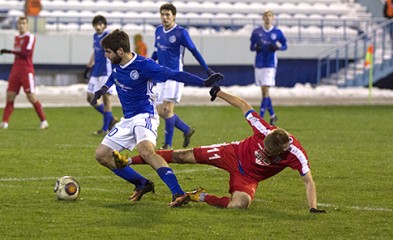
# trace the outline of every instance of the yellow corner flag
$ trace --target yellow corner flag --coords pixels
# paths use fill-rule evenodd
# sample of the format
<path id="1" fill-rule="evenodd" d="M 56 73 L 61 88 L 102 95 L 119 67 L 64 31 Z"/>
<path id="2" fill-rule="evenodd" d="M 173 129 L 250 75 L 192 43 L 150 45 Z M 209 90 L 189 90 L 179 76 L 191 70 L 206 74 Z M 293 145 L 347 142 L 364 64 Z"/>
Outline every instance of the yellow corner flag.
<path id="1" fill-rule="evenodd" d="M 368 47 L 365 59 L 364 65 L 365 67 L 369 67 L 369 93 L 368 97 L 369 99 L 369 103 L 371 103 L 371 94 L 373 82 L 373 58 L 374 48 L 372 44 L 371 43 Z"/>

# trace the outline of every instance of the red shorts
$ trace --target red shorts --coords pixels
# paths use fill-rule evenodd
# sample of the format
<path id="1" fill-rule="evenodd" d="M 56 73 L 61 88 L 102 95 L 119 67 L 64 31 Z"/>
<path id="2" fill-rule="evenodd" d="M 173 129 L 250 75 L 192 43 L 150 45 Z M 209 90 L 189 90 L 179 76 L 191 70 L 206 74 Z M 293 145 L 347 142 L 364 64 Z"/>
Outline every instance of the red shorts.
<path id="1" fill-rule="evenodd" d="M 235 148 L 232 144 L 223 144 L 221 145 L 215 145 L 198 147 L 193 149 L 195 158 L 198 163 L 211 165 L 225 170 L 230 173 L 229 186 L 230 186 L 229 191 L 231 194 L 236 191 L 245 192 L 250 196 L 253 201 L 255 194 L 255 192 L 258 186 L 258 181 L 244 174 L 239 168 L 239 163 Z"/>
<path id="2" fill-rule="evenodd" d="M 9 91 L 14 92 L 18 94 L 21 87 L 23 87 L 25 93 L 34 93 L 35 91 L 35 87 L 34 74 L 33 72 L 19 71 L 11 71 L 8 81 L 8 87 L 7 91 Z"/>

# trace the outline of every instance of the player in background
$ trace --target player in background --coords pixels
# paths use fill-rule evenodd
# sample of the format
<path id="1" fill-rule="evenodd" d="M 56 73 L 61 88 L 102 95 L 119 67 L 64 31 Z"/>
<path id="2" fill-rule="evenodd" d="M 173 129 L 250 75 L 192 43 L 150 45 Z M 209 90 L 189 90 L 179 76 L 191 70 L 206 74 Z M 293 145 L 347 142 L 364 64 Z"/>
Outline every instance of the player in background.
<path id="1" fill-rule="evenodd" d="M 177 71 L 183 71 L 183 60 L 185 48 L 188 49 L 206 72 L 208 76 L 214 73 L 207 65 L 198 50 L 197 50 L 186 29 L 176 24 L 175 20 L 177 11 L 175 6 L 170 3 L 165 3 L 160 8 L 160 13 L 162 24 L 156 28 L 155 35 L 155 50 L 152 55 L 152 60 L 158 60 L 158 63 L 171 69 Z M 181 120 L 179 116 L 174 112 L 175 104 L 180 102 L 184 83 L 176 81 L 169 80 L 162 83 L 157 83 L 156 90 L 158 96 L 157 103 L 157 109 L 159 116 L 165 119 L 165 137 L 164 144 L 160 149 L 171 149 L 175 127 L 182 131 L 184 136 L 183 147 L 187 147 L 189 145 L 191 137 L 194 133 L 195 129 L 191 127 Z"/>
<path id="2" fill-rule="evenodd" d="M 109 34 L 109 30 L 107 28 L 107 21 L 105 17 L 101 15 L 98 15 L 93 18 L 92 23 L 95 33 L 93 37 L 94 42 L 93 47 L 94 50 L 86 67 L 84 73 L 84 78 L 89 80 L 87 88 L 87 100 L 90 104 L 95 92 L 101 88 L 106 81 L 108 77 L 112 71 L 112 66 L 109 60 L 105 57 L 105 53 L 103 49 L 100 44 L 102 39 Z M 94 132 L 94 134 L 105 135 L 114 125 L 118 120 L 113 116 L 112 111 L 111 100 L 110 96 L 114 93 L 114 88 L 111 88 L 103 97 L 102 103 L 99 103 L 93 106 L 98 112 L 102 114 L 103 118 L 103 124 L 101 129 Z"/>
<path id="3" fill-rule="evenodd" d="M 269 92 L 270 87 L 275 85 L 276 70 L 278 61 L 276 51 L 280 50 L 283 51 L 287 49 L 286 39 L 282 32 L 277 27 L 273 26 L 274 16 L 272 11 L 268 10 L 263 13 L 263 26 L 257 28 L 252 32 L 251 39 L 250 50 L 256 52 L 254 71 L 255 77 L 255 83 L 257 86 L 261 86 L 262 98 L 260 108 L 260 115 L 263 119 L 266 110 L 268 110 L 270 115 L 270 124 L 274 125 L 278 118 L 275 114 Z"/>
<path id="4" fill-rule="evenodd" d="M 297 139 L 291 134 L 268 123 L 256 113 L 251 105 L 241 98 L 223 91 L 218 86 L 214 86 L 210 91 L 211 99 L 213 102 L 217 96 L 231 105 L 240 109 L 246 120 L 252 129 L 254 134 L 242 140 L 229 143 L 198 147 L 192 149 L 170 150 L 158 150 L 157 154 L 161 155 L 169 163 L 204 164 L 211 165 L 225 170 L 230 174 L 229 185 L 229 189 L 230 197 L 221 197 L 206 193 L 205 189 L 200 187 L 193 191 L 188 193 L 191 201 L 200 202 L 205 202 L 210 205 L 225 208 L 237 208 L 244 209 L 248 208 L 254 199 L 255 193 L 259 182 L 267 179 L 277 174 L 287 167 L 297 170 L 304 182 L 309 210 L 312 213 L 324 213 L 324 210 L 317 209 L 317 197 L 315 185 L 312 177 L 307 154 Z M 130 158 L 124 157 L 114 150 L 115 163 L 118 168 L 132 164 L 140 164 L 145 162 L 144 156 L 137 156 Z"/>
<path id="5" fill-rule="evenodd" d="M 0 54 L 15 54 L 15 59 L 8 80 L 8 87 L 6 95 L 6 103 L 3 115 L 2 123 L 0 124 L 0 128 L 4 129 L 8 128 L 10 117 L 12 115 L 14 108 L 14 102 L 16 97 L 19 93 L 21 86 L 23 89 L 29 102 L 32 104 L 40 119 L 40 129 L 45 129 L 49 127 L 48 123 L 41 104 L 37 98 L 35 92 L 35 74 L 34 67 L 32 62 L 35 44 L 35 36 L 28 31 L 28 19 L 25 17 L 19 17 L 17 24 L 17 28 L 19 32 L 19 36 L 15 36 L 14 46 L 13 50 L 1 49 Z"/>
<path id="6" fill-rule="evenodd" d="M 143 42 L 143 38 L 141 34 L 135 34 L 134 37 L 134 49 L 135 53 L 144 57 L 147 57 L 147 47 L 145 43 Z"/>
<path id="7" fill-rule="evenodd" d="M 116 168 L 113 156 L 113 150 L 120 151 L 127 149 L 132 150 L 135 146 L 139 153 L 145 160 L 157 173 L 168 187 L 172 194 L 172 202 L 168 205 L 171 207 L 181 206 L 189 201 L 188 196 L 181 188 L 174 173 L 162 157 L 155 153 L 155 149 L 159 119 L 156 111 L 155 102 L 155 97 L 153 91 L 153 81 L 158 82 L 163 82 L 168 79 L 172 79 L 192 85 L 201 86 L 210 86 L 224 77 L 218 73 L 211 75 L 206 81 L 190 73 L 174 71 L 166 67 L 160 65 L 151 59 L 145 58 L 130 51 L 130 47 L 129 36 L 124 31 L 116 30 L 106 36 L 102 41 L 102 46 L 105 51 L 105 56 L 114 64 L 119 64 L 113 70 L 106 83 L 95 94 L 90 104 L 95 105 L 98 99 L 105 94 L 109 88 L 115 85 L 122 108 L 124 116 L 105 137 L 102 142 L 97 148 L 95 154 L 96 160 L 104 166 L 112 170 L 115 174 L 136 186 L 133 195 L 130 197 L 131 201 L 139 201 L 144 194 L 154 190 L 153 183 L 128 166 L 120 169 Z"/>

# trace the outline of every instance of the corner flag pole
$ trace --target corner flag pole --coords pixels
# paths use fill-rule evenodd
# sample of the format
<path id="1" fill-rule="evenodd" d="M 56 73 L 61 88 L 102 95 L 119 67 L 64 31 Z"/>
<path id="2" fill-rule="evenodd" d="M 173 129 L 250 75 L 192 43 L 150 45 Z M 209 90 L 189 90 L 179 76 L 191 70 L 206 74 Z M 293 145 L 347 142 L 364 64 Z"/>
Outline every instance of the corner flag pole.
<path id="1" fill-rule="evenodd" d="M 374 48 L 372 44 L 371 43 L 368 47 L 366 55 L 365 63 L 365 67 L 369 66 L 369 92 L 368 96 L 369 102 L 370 104 L 372 100 L 372 95 L 373 77 L 373 56 Z"/>

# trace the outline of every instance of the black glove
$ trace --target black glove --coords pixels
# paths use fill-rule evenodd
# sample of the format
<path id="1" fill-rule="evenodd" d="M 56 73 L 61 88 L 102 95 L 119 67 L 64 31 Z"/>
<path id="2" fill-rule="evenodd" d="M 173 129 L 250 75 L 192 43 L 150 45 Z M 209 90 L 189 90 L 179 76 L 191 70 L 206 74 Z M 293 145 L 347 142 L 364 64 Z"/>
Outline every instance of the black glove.
<path id="1" fill-rule="evenodd" d="M 208 68 L 206 71 L 206 72 L 208 76 L 209 77 L 215 73 L 211 68 Z"/>
<path id="2" fill-rule="evenodd" d="M 86 67 L 83 73 L 84 80 L 85 79 L 89 79 L 90 75 L 89 72 L 90 74 L 91 67 Z"/>
<path id="3" fill-rule="evenodd" d="M 224 79 L 224 75 L 223 75 L 220 73 L 215 73 L 211 75 L 205 80 L 204 79 L 203 86 L 211 87 L 209 86 L 211 86 L 215 83 L 219 81 Z"/>
<path id="4" fill-rule="evenodd" d="M 11 53 L 12 53 L 12 51 L 7 49 L 1 49 L 0 52 L 0 54 Z"/>
<path id="5" fill-rule="evenodd" d="M 269 45 L 269 49 L 272 51 L 276 51 L 280 49 L 279 48 L 276 44 L 270 43 Z"/>
<path id="6" fill-rule="evenodd" d="M 219 86 L 215 86 L 211 88 L 209 92 L 209 93 L 211 97 L 211 99 L 209 100 L 214 101 L 216 99 L 217 95 L 217 93 L 221 90 Z"/>
<path id="7" fill-rule="evenodd" d="M 257 52 L 260 52 L 262 49 L 262 45 L 258 44 L 257 44 L 255 48 Z"/>
<path id="8" fill-rule="evenodd" d="M 108 89 L 106 86 L 103 86 L 102 88 L 94 93 L 94 96 L 90 103 L 93 107 L 94 106 L 97 104 L 97 100 L 100 99 L 101 96 L 105 94 L 106 94 L 106 93 Z"/>
<path id="9" fill-rule="evenodd" d="M 326 210 L 319 209 L 313 208 L 311 208 L 310 211 L 310 213 L 327 213 Z"/>

